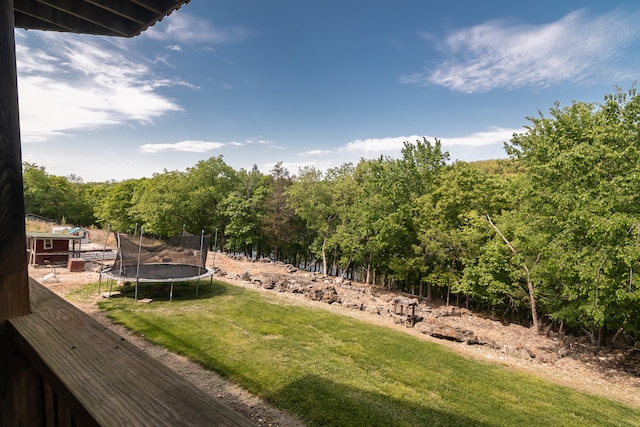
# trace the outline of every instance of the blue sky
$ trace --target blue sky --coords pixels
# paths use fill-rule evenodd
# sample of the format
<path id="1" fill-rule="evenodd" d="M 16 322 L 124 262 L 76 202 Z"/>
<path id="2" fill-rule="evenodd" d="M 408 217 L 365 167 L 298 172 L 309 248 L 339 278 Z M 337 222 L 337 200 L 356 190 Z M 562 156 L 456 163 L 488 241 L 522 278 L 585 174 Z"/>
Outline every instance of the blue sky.
<path id="1" fill-rule="evenodd" d="M 166 170 L 184 170 L 209 157 L 220 155 L 234 169 L 257 167 L 266 174 L 279 161 L 294 175 L 301 166 L 312 165 L 323 169 L 382 155 L 397 157 L 404 141 L 439 138 L 453 160 L 474 160 L 506 157 L 502 144 L 528 124 L 526 117 L 548 112 L 557 100 L 564 107 L 575 101 L 599 102 L 617 86 L 628 90 L 640 75 L 640 7 L 636 2 L 598 1 L 463 1 L 431 2 L 420 0 L 380 1 L 348 0 L 194 0 L 135 39 L 121 39 L 47 32 L 16 30 L 23 161 L 36 163 L 54 175 L 82 177 L 86 182 L 148 177 Z"/>

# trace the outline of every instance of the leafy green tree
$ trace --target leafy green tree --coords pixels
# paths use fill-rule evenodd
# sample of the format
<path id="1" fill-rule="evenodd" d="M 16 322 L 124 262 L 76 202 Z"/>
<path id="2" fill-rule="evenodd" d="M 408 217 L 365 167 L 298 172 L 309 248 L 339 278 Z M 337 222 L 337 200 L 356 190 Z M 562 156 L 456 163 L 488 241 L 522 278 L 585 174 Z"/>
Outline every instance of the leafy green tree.
<path id="1" fill-rule="evenodd" d="M 446 286 L 448 296 L 452 289 L 469 295 L 472 288 L 469 282 L 462 281 L 465 263 L 474 262 L 478 257 L 483 242 L 492 236 L 480 220 L 487 213 L 499 212 L 507 207 L 505 196 L 505 180 L 477 165 L 463 162 L 457 162 L 449 167 L 440 169 L 436 185 L 415 200 L 414 220 L 416 225 L 418 241 L 414 246 L 414 253 L 422 265 L 423 281 L 427 286 L 427 298 L 431 298 L 431 285 Z"/>
<path id="2" fill-rule="evenodd" d="M 292 244 L 296 241 L 295 232 L 299 230 L 299 223 L 295 212 L 287 203 L 287 192 L 292 183 L 292 179 L 287 169 L 282 164 L 282 162 L 278 162 L 273 168 L 268 176 L 269 188 L 269 193 L 266 199 L 265 206 L 265 212 L 262 223 L 262 230 L 268 241 L 275 260 L 281 260 Z"/>
<path id="3" fill-rule="evenodd" d="M 640 299 L 637 280 L 633 272 L 638 270 L 638 225 L 640 221 L 640 179 L 640 147 L 638 143 L 640 108 L 640 99 L 634 87 L 626 93 L 619 89 L 613 94 L 606 96 L 603 104 L 576 102 L 562 109 L 557 103 L 550 111 L 550 117 L 529 118 L 531 123 L 527 132 L 514 136 L 507 149 L 511 156 L 519 160 L 527 172 L 520 188 L 518 211 L 520 223 L 536 224 L 536 249 L 526 250 L 523 256 L 534 257 L 536 252 L 541 253 L 540 263 L 532 277 L 538 281 L 542 307 L 549 318 L 564 322 L 573 328 L 587 331 L 595 341 L 603 344 L 605 333 L 623 329 L 637 333 L 640 329 L 636 308 Z"/>
<path id="4" fill-rule="evenodd" d="M 331 209 L 334 213 L 331 226 L 335 228 L 334 232 L 326 235 L 325 250 L 329 249 L 333 251 L 333 258 L 334 262 L 330 270 L 338 273 L 341 268 L 344 275 L 352 264 L 362 262 L 362 237 L 357 223 L 361 207 L 361 191 L 354 177 L 354 166 L 350 163 L 346 163 L 341 166 L 329 169 L 322 176 L 323 188 L 327 190 L 330 195 L 330 201 Z"/>
<path id="5" fill-rule="evenodd" d="M 413 143 L 405 142 L 401 158 L 391 163 L 389 181 L 393 183 L 390 193 L 396 211 L 388 217 L 395 220 L 398 228 L 395 236 L 391 237 L 397 244 L 394 248 L 393 262 L 392 267 L 397 277 L 407 281 L 412 287 L 415 282 L 419 283 L 419 294 L 422 295 L 422 286 L 427 276 L 433 273 L 436 259 L 431 259 L 431 253 L 425 240 L 421 245 L 417 223 L 416 207 L 421 198 L 432 193 L 438 186 L 442 173 L 445 169 L 449 154 L 442 151 L 441 143 L 438 139 L 433 143 L 424 138 Z M 430 288 L 432 281 L 426 281 L 428 288 L 428 296 L 431 297 Z"/>
<path id="6" fill-rule="evenodd" d="M 221 156 L 217 156 L 199 162 L 192 168 L 187 169 L 184 181 L 180 182 L 177 189 L 181 194 L 178 198 L 182 200 L 181 211 L 179 217 L 189 230 L 204 230 L 206 234 L 213 234 L 216 228 L 220 230 L 225 230 L 228 219 L 221 204 L 239 185 L 237 173 L 234 169 L 226 164 Z"/>
<path id="7" fill-rule="evenodd" d="M 151 178 L 143 179 L 135 187 L 131 201 L 132 205 L 127 211 L 131 219 L 140 218 L 140 227 L 144 227 L 145 233 L 163 236 L 177 235 L 181 231 L 186 219 L 184 206 L 188 195 L 184 192 L 186 177 L 185 173 L 176 171 L 170 172 L 165 171 L 161 174 L 154 174 Z M 130 223 L 125 225 L 130 229 Z"/>
<path id="8" fill-rule="evenodd" d="M 85 186 L 80 178 L 73 176 L 69 178 L 47 174 L 45 168 L 32 163 L 24 162 L 23 167 L 23 181 L 26 212 L 47 218 L 78 225 L 90 225 L 94 223 L 93 208 L 86 202 L 84 192 Z"/>
<path id="9" fill-rule="evenodd" d="M 317 236 L 315 243 L 315 252 L 323 258 L 323 273 L 328 275 L 327 254 L 327 248 L 328 240 L 336 230 L 337 215 L 335 207 L 332 203 L 332 190 L 327 182 L 323 180 L 323 174 L 319 169 L 312 167 L 306 167 L 300 170 L 296 178 L 287 189 L 284 194 L 286 205 L 296 213 Z"/>
<path id="10" fill-rule="evenodd" d="M 254 246 L 258 256 L 260 252 L 260 247 L 267 248 L 266 238 L 262 232 L 262 221 L 265 214 L 265 204 L 269 189 L 268 178 L 260 172 L 255 164 L 250 172 L 241 169 L 238 173 L 239 184 L 237 189 L 229 194 L 226 199 L 221 202 L 221 208 L 228 219 L 224 233 L 228 241 L 228 246 L 234 250 L 241 250 L 250 255 Z"/>
<path id="11" fill-rule="evenodd" d="M 139 186 L 143 185 L 144 180 L 136 180 L 132 179 L 110 184 L 103 185 L 102 193 L 104 193 L 96 207 L 95 214 L 100 224 L 105 229 L 109 223 L 114 231 L 126 233 L 133 233 L 138 223 L 142 224 L 143 220 L 134 214 L 134 209 L 132 209 L 134 204 L 133 200 L 135 193 L 140 194 Z"/>

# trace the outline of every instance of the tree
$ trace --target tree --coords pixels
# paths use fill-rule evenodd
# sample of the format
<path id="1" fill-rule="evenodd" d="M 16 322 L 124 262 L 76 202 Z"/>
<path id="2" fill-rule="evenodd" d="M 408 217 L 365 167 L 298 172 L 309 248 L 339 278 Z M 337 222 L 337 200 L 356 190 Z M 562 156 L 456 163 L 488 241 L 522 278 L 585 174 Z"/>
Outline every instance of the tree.
<path id="1" fill-rule="evenodd" d="M 428 240 L 419 235 L 418 225 L 419 215 L 416 208 L 424 198 L 431 194 L 438 188 L 442 173 L 447 168 L 446 163 L 449 158 L 448 152 L 443 152 L 440 141 L 436 139 L 433 144 L 425 138 L 411 143 L 405 142 L 402 151 L 402 158 L 391 163 L 391 179 L 398 183 L 399 192 L 393 196 L 396 206 L 396 212 L 400 215 L 403 227 L 402 238 L 405 247 L 396 247 L 397 256 L 394 263 L 396 272 L 400 274 L 400 278 L 419 282 L 419 295 L 423 297 L 423 284 L 427 283 L 427 297 L 431 300 L 431 286 L 434 280 L 428 280 L 428 276 L 435 274 L 440 261 L 434 257 L 433 249 Z"/>
<path id="2" fill-rule="evenodd" d="M 85 200 L 85 187 L 80 178 L 72 177 L 72 182 L 67 178 L 48 174 L 44 168 L 33 163 L 23 162 L 23 174 L 25 205 L 26 212 L 47 218 L 79 225 L 90 225 L 94 222 L 93 209 Z"/>
<path id="3" fill-rule="evenodd" d="M 299 171 L 298 175 L 283 195 L 286 197 L 286 206 L 290 207 L 306 224 L 309 228 L 315 232 L 319 239 L 319 252 L 323 261 L 323 274 L 328 274 L 327 256 L 326 254 L 328 241 L 335 231 L 337 223 L 337 213 L 332 201 L 332 190 L 328 182 L 324 180 L 322 172 L 314 167 L 305 167 Z"/>
<path id="4" fill-rule="evenodd" d="M 134 204 L 133 200 L 134 194 L 139 193 L 138 187 L 142 185 L 145 180 L 126 180 L 121 182 L 109 184 L 104 186 L 103 191 L 105 194 L 101 201 L 96 205 L 95 212 L 97 219 L 101 224 L 103 228 L 110 224 L 113 230 L 125 233 L 133 233 L 138 223 L 142 224 L 142 219 L 134 215 L 132 208 Z"/>
<path id="5" fill-rule="evenodd" d="M 150 178 L 141 180 L 135 188 L 131 201 L 132 205 L 128 212 L 131 218 L 139 218 L 141 227 L 143 226 L 146 233 L 168 236 L 179 234 L 188 215 L 184 206 L 188 196 L 183 189 L 186 178 L 185 173 L 176 171 L 170 172 L 166 171 L 161 174 L 155 174 Z"/>
<path id="6" fill-rule="evenodd" d="M 631 320 L 637 312 L 629 302 L 640 302 L 640 294 L 634 273 L 638 268 L 638 225 L 640 221 L 640 147 L 637 142 L 640 131 L 640 99 L 634 87 L 626 93 L 619 89 L 613 94 L 606 96 L 603 104 L 576 102 L 562 109 L 557 103 L 550 111 L 550 117 L 529 118 L 531 124 L 525 133 L 516 135 L 506 147 L 511 156 L 519 160 L 526 171 L 520 190 L 518 213 L 520 223 L 537 224 L 538 248 L 526 255 L 531 256 L 545 248 L 534 275 L 543 298 L 540 302 L 549 318 L 588 332 L 595 342 L 603 344 L 606 333 L 612 333 L 623 327 L 627 330 L 640 331 L 640 322 Z"/>
<path id="7" fill-rule="evenodd" d="M 227 224 L 228 220 L 221 203 L 239 186 L 239 180 L 236 171 L 225 163 L 221 155 L 198 162 L 195 167 L 187 169 L 186 178 L 179 189 L 184 201 L 179 217 L 189 230 L 203 230 L 208 234 L 213 234 L 215 229 L 224 230 Z"/>
<path id="8" fill-rule="evenodd" d="M 418 240 L 414 247 L 414 253 L 418 262 L 422 262 L 423 280 L 427 285 L 427 297 L 430 297 L 431 285 L 446 286 L 448 296 L 451 290 L 469 295 L 481 295 L 485 292 L 471 292 L 477 284 L 463 281 L 464 266 L 473 264 L 480 255 L 480 248 L 491 236 L 481 220 L 486 213 L 500 212 L 508 207 L 505 197 L 506 179 L 488 172 L 479 165 L 462 162 L 457 162 L 452 165 L 441 169 L 437 180 L 429 191 L 415 200 L 414 218 Z M 493 299 L 491 304 L 497 303 Z"/>
<path id="9" fill-rule="evenodd" d="M 235 250 L 244 250 L 249 256 L 255 246 L 256 254 L 260 255 L 260 245 L 266 245 L 266 239 L 262 231 L 262 221 L 265 214 L 265 203 L 269 190 L 268 178 L 260 172 L 255 164 L 250 172 L 241 169 L 238 173 L 239 184 L 236 190 L 230 193 L 220 206 L 227 218 L 227 222 L 224 232 L 230 247 Z"/>
<path id="10" fill-rule="evenodd" d="M 288 245 L 296 239 L 294 232 L 297 228 L 297 223 L 295 213 L 288 205 L 286 193 L 292 182 L 289 172 L 282 164 L 282 162 L 278 162 L 272 169 L 268 178 L 270 191 L 266 199 L 265 208 L 265 214 L 263 217 L 262 230 L 268 241 L 276 260 L 280 260 L 286 250 Z"/>

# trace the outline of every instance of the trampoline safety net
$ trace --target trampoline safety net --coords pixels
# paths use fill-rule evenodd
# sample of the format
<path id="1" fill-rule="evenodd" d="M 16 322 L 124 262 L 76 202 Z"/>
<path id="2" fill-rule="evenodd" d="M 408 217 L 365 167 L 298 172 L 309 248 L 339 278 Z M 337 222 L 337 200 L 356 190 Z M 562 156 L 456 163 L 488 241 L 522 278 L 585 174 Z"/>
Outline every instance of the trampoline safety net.
<path id="1" fill-rule="evenodd" d="M 206 270 L 206 262 L 209 244 L 210 236 L 193 235 L 185 231 L 179 235 L 170 237 L 164 241 L 145 236 L 140 241 L 140 236 L 129 235 L 116 232 L 118 243 L 118 252 L 116 260 L 111 270 L 122 276 L 135 277 L 136 270 L 140 269 L 139 276 L 151 279 L 170 279 L 178 277 L 191 277 L 201 274 L 199 270 Z"/>

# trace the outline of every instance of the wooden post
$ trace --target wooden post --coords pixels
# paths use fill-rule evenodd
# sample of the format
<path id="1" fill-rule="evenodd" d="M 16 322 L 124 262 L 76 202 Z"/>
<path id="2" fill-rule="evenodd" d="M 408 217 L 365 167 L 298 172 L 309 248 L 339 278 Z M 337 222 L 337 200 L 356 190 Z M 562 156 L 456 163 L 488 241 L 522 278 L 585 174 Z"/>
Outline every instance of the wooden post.
<path id="1" fill-rule="evenodd" d="M 26 254 L 24 208 L 16 65 L 14 30 L 14 0 L 0 1 L 0 425 L 30 425 L 39 422 L 40 411 L 38 381 L 38 376 L 8 337 L 7 330 L 7 320 L 30 313 L 28 270 Z"/>
<path id="2" fill-rule="evenodd" d="M 13 16 L 13 0 L 0 2 L 0 207 L 0 324 L 4 325 L 7 319 L 29 313 L 29 289 L 26 250 L 25 222 L 18 104 L 14 33 Z"/>

